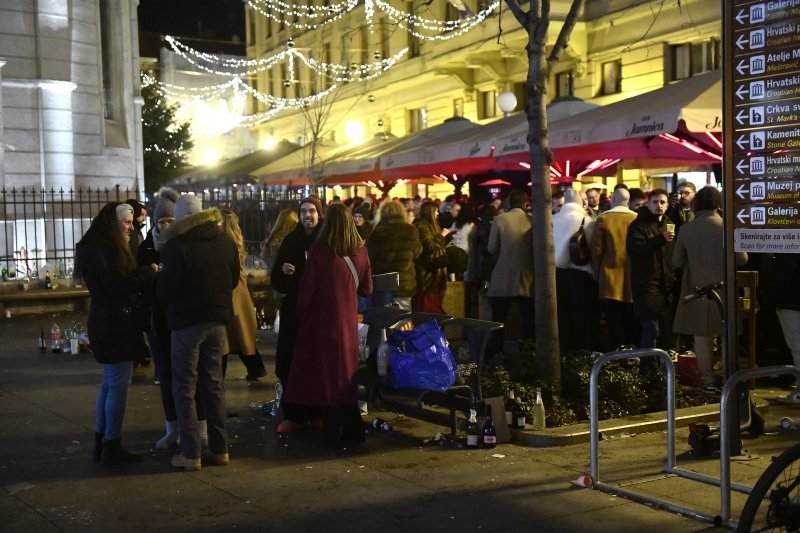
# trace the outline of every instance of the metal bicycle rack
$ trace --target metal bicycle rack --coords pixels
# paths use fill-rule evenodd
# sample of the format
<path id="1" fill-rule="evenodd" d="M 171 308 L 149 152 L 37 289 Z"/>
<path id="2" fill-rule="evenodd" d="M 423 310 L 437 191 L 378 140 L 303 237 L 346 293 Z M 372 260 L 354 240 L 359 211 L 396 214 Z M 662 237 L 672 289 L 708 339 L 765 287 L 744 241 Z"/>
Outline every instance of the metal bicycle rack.
<path id="1" fill-rule="evenodd" d="M 800 382 L 800 368 L 788 365 L 740 370 L 733 374 L 726 382 L 721 393 L 720 406 L 720 477 L 718 478 L 680 469 L 676 466 L 675 453 L 675 370 L 673 362 L 667 353 L 658 349 L 642 349 L 630 351 L 607 353 L 597 359 L 593 366 L 590 376 L 590 474 L 593 481 L 593 487 L 604 492 L 623 496 L 641 503 L 651 503 L 673 512 L 683 514 L 696 519 L 730 527 L 737 524 L 730 521 L 731 489 L 749 494 L 753 488 L 730 482 L 730 421 L 729 404 L 738 384 L 746 380 L 778 375 L 791 374 Z M 666 501 L 646 496 L 618 487 L 600 482 L 599 473 L 599 428 L 598 411 L 599 397 L 598 386 L 599 374 L 605 364 L 612 360 L 627 359 L 633 357 L 657 357 L 664 361 L 667 374 L 667 462 L 663 472 L 718 486 L 721 494 L 720 515 L 713 516 Z"/>

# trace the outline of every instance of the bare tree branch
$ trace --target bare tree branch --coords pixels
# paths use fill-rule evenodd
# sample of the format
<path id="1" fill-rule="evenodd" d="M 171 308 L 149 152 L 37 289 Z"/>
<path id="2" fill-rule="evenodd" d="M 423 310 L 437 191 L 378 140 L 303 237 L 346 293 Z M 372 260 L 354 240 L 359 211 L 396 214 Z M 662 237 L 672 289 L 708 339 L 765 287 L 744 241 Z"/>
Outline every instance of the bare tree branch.
<path id="1" fill-rule="evenodd" d="M 517 4 L 515 0 L 504 0 L 507 6 L 522 27 L 527 27 L 527 20 L 528 14 L 523 11 Z"/>
<path id="2" fill-rule="evenodd" d="M 580 12 L 584 4 L 584 0 L 573 0 L 570 10 L 563 24 L 558 37 L 547 60 L 550 66 L 558 62 L 561 53 L 566 48 Z"/>

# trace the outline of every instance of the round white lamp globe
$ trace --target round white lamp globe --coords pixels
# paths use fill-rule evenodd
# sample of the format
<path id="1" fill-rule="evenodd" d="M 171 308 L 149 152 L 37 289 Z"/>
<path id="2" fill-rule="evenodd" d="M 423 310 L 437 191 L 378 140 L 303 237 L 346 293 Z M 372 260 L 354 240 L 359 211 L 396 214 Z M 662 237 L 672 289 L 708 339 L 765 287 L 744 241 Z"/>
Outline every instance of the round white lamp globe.
<path id="1" fill-rule="evenodd" d="M 517 99 L 514 93 L 506 91 L 507 92 L 500 93 L 497 98 L 497 104 L 500 110 L 506 115 L 511 112 L 516 108 L 517 104 Z"/>

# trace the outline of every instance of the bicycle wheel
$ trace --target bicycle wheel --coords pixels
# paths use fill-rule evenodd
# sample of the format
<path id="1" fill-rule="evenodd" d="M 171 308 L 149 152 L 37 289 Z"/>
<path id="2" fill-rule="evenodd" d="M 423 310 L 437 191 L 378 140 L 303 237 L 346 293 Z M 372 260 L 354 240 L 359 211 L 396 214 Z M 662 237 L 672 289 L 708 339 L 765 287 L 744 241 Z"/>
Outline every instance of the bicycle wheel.
<path id="1" fill-rule="evenodd" d="M 776 457 L 758 480 L 746 502 L 736 532 L 767 531 L 800 531 L 800 444 L 796 444 Z"/>

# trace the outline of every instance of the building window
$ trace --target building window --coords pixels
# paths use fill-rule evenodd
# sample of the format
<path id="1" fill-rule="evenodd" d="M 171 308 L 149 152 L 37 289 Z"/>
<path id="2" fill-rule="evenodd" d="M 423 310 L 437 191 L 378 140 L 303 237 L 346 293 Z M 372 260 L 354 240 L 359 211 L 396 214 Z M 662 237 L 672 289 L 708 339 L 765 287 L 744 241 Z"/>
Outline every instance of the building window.
<path id="1" fill-rule="evenodd" d="M 280 68 L 281 78 L 279 81 L 281 89 L 281 94 L 282 98 L 286 99 L 288 94 L 288 89 L 286 81 L 289 80 L 287 69 L 287 67 L 285 64 L 281 64 Z"/>
<path id="2" fill-rule="evenodd" d="M 264 21 L 263 21 L 266 26 L 266 36 L 267 38 L 271 38 L 273 33 L 272 34 L 272 29 L 273 23 L 272 19 L 268 17 L 263 17 Z"/>
<path id="3" fill-rule="evenodd" d="M 685 79 L 695 75 L 715 70 L 720 68 L 720 44 L 718 40 L 714 39 L 699 43 L 686 43 L 674 45 L 670 45 L 665 59 L 666 63 L 665 68 L 667 75 L 667 81 L 675 81 Z"/>
<path id="4" fill-rule="evenodd" d="M 517 101 L 517 109 L 527 109 L 527 82 L 523 81 L 514 83 L 513 88 L 513 92 L 516 97 Z"/>
<path id="5" fill-rule="evenodd" d="M 281 31 L 285 29 L 285 15 L 282 13 L 280 13 L 279 16 L 279 26 L 278 30 Z"/>
<path id="6" fill-rule="evenodd" d="M 324 45 L 324 62 L 328 64 L 332 64 L 332 59 L 331 55 L 332 53 L 331 48 L 331 44 L 327 41 Z M 325 90 L 330 89 L 332 82 L 330 74 L 324 74 L 325 78 L 324 87 L 325 85 Z"/>
<path id="7" fill-rule="evenodd" d="M 420 47 L 420 39 L 411 33 L 416 30 L 415 25 L 409 20 L 407 35 L 407 47 L 409 48 L 408 57 L 410 58 L 419 57 L 421 52 Z M 407 13 L 411 16 L 415 15 L 414 2 L 407 2 Z"/>
<path id="8" fill-rule="evenodd" d="M 460 18 L 460 13 L 458 9 L 449 1 L 445 3 L 445 8 L 444 19 L 447 21 L 458 21 Z"/>
<path id="9" fill-rule="evenodd" d="M 464 117 L 464 98 L 458 98 L 453 100 L 453 117 Z"/>
<path id="10" fill-rule="evenodd" d="M 427 108 L 418 108 L 416 109 L 407 109 L 407 133 L 412 133 L 427 128 Z"/>
<path id="11" fill-rule="evenodd" d="M 364 65 L 368 64 L 372 61 L 370 52 L 369 33 L 368 27 L 366 25 L 362 25 L 360 30 L 361 36 L 361 64 Z"/>
<path id="12" fill-rule="evenodd" d="M 344 35 L 341 39 L 341 64 L 349 68 L 350 61 L 349 46 L 350 37 L 348 35 Z"/>
<path id="13" fill-rule="evenodd" d="M 602 77 L 601 94 L 604 95 L 616 94 L 621 92 L 621 82 L 622 78 L 621 71 L 621 61 L 613 61 L 602 64 Z"/>
<path id="14" fill-rule="evenodd" d="M 574 89 L 573 85 L 574 75 L 573 71 L 569 71 L 556 74 L 556 98 L 574 96 Z"/>
<path id="15" fill-rule="evenodd" d="M 252 10 L 248 8 L 246 11 L 247 27 L 247 42 L 248 46 L 253 46 L 256 42 L 256 23 L 254 14 Z"/>
<path id="16" fill-rule="evenodd" d="M 497 117 L 496 91 L 478 91 L 478 97 L 477 101 L 478 107 L 478 118 L 479 120 Z"/>
<path id="17" fill-rule="evenodd" d="M 389 58 L 391 54 L 390 47 L 390 41 L 391 35 L 387 21 L 385 17 L 380 18 L 380 31 L 381 39 L 380 48 L 381 54 L 383 59 Z"/>
<path id="18" fill-rule="evenodd" d="M 101 24 L 99 30 L 101 35 L 102 77 L 103 99 L 104 119 L 114 119 L 115 114 L 113 98 L 113 75 L 111 63 L 111 58 L 114 53 L 110 40 L 111 29 L 114 25 L 110 17 L 108 2 L 104 0 L 99 1 Z"/>

